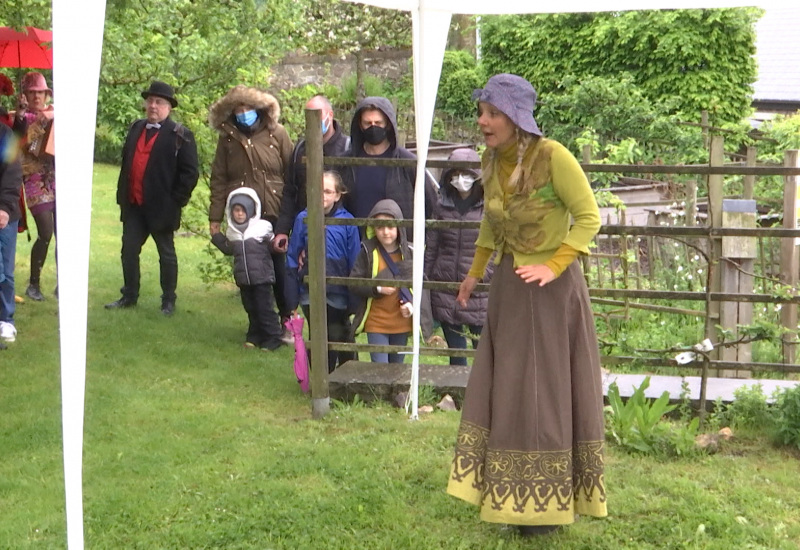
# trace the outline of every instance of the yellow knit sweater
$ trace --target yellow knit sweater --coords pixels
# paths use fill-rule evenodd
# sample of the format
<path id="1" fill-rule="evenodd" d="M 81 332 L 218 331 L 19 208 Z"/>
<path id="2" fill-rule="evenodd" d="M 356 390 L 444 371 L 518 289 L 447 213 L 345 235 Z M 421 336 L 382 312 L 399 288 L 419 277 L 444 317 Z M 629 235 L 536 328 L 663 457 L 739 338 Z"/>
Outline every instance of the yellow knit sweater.
<path id="1" fill-rule="evenodd" d="M 599 210 L 585 174 L 572 154 L 558 142 L 543 138 L 534 138 L 523 155 L 521 184 L 513 188 L 510 180 L 517 163 L 517 140 L 497 151 L 487 150 L 483 157 L 485 200 L 485 214 L 481 223 L 476 252 L 469 275 L 481 279 L 493 250 L 497 251 L 497 263 L 505 253 L 513 254 L 515 267 L 525 265 L 546 264 L 558 277 L 580 253 L 589 254 L 588 248 L 600 226 Z"/>

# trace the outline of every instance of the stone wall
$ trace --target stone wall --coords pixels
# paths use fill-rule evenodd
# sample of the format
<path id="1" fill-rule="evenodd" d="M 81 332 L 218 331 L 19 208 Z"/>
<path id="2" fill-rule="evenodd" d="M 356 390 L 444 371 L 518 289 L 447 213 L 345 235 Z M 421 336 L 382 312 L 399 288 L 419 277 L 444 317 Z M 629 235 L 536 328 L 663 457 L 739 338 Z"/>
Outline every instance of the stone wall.
<path id="1" fill-rule="evenodd" d="M 330 84 L 339 86 L 346 77 L 355 72 L 356 58 L 351 55 L 344 57 L 333 55 L 300 55 L 292 54 L 285 57 L 276 65 L 272 67 L 272 75 L 270 79 L 270 88 L 275 89 L 282 89 L 298 87 L 309 84 L 313 85 Z M 374 51 L 365 53 L 365 62 L 368 73 L 384 81 L 388 80 L 396 81 L 409 72 L 409 60 L 412 55 L 411 50 L 390 50 L 388 51 Z"/>

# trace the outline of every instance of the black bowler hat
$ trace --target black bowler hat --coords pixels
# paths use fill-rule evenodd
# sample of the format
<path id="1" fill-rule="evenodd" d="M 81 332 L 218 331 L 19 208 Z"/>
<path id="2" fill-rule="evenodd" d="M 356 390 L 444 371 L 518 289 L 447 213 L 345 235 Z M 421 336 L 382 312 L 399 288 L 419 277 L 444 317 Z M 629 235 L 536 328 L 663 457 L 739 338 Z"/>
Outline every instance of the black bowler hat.
<path id="1" fill-rule="evenodd" d="M 163 98 L 169 101 L 173 109 L 178 106 L 178 102 L 174 95 L 174 91 L 171 86 L 161 81 L 153 81 L 148 90 L 143 91 L 141 94 L 144 99 L 146 99 L 150 96 L 155 96 Z"/>

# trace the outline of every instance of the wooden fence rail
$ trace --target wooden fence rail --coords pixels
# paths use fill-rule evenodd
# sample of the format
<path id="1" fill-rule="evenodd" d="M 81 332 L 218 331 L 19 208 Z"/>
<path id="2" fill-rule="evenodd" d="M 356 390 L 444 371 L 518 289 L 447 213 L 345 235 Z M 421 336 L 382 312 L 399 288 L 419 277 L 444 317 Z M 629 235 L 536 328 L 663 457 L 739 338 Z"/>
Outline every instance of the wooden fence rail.
<path id="1" fill-rule="evenodd" d="M 786 266 L 776 268 L 782 255 L 770 241 L 784 242 L 784 256 L 789 249 L 797 250 L 800 232 L 795 219 L 781 228 L 722 227 L 721 222 L 722 176 L 745 176 L 743 197 L 751 198 L 754 177 L 781 176 L 787 187 L 797 186 L 800 164 L 789 152 L 783 165 L 755 165 L 755 154 L 749 149 L 746 164 L 722 165 L 721 137 L 710 139 L 711 161 L 709 165 L 616 165 L 585 162 L 581 164 L 586 173 L 698 175 L 707 182 L 709 216 L 705 226 L 694 226 L 694 214 L 686 226 L 666 225 L 631 226 L 623 224 L 606 224 L 600 228 L 597 245 L 609 247 L 596 253 L 596 270 L 584 261 L 584 270 L 588 280 L 592 275 L 599 284 L 590 284 L 589 293 L 594 304 L 625 309 L 647 309 L 664 313 L 706 318 L 705 336 L 714 339 L 715 325 L 720 319 L 720 303 L 760 303 L 785 305 L 784 310 L 796 310 L 800 300 L 798 292 L 771 292 L 778 279 L 787 280 Z M 642 288 L 645 275 L 651 273 L 656 256 L 649 257 L 650 271 L 642 269 L 639 256 L 640 238 L 648 242 L 666 238 L 686 247 L 682 254 L 695 247 L 707 261 L 704 268 L 711 272 L 706 281 L 698 282 L 699 290 L 657 290 Z M 411 286 L 411 281 L 363 279 L 324 276 L 324 262 L 309 262 L 309 284 L 312 309 L 311 342 L 313 360 L 325 361 L 325 350 L 411 352 L 411 346 L 377 346 L 327 342 L 324 283 L 351 285 L 396 285 L 400 282 Z M 727 260 L 720 255 L 722 238 L 756 238 L 760 255 L 754 267 L 767 282 L 762 283 L 761 292 L 721 292 L 719 282 L 719 264 Z M 711 354 L 693 363 L 680 365 L 673 359 L 654 357 L 602 356 L 603 364 L 671 367 L 700 370 L 704 382 L 712 370 L 798 373 L 800 368 L 793 360 L 794 339 L 784 342 L 792 351 L 790 360 L 783 363 L 726 361 Z M 323 158 L 321 140 L 308 139 L 307 148 L 308 181 L 320 181 L 323 163 L 329 166 L 393 166 L 416 167 L 418 161 L 410 159 Z M 310 243 L 316 240 L 312 235 L 322 235 L 323 225 L 393 225 L 411 227 L 413 221 L 323 218 L 321 190 L 309 184 L 308 195 Z M 315 395 L 327 395 L 327 368 L 315 366 L 312 370 L 312 389 Z M 474 350 L 455 350 L 421 347 L 420 355 L 472 357 Z M 478 168 L 480 163 L 430 160 L 425 165 L 430 168 Z M 427 220 L 426 229 L 477 227 L 479 223 Z M 704 310 L 660 304 L 633 301 L 690 301 L 706 303 Z M 307 111 L 307 136 L 319 134 L 319 112 Z M 458 283 L 426 281 L 422 284 L 426 289 L 449 290 L 458 289 Z M 323 249 L 318 248 L 310 257 L 324 257 Z M 657 248 L 648 248 L 648 254 L 660 254 Z M 696 205 L 693 201 L 686 210 L 693 212 Z M 600 273 L 604 273 L 611 286 L 606 284 Z M 478 290 L 487 290 L 489 285 L 479 285 Z M 697 186 L 693 180 L 686 187 Z M 632 253 L 635 261 L 628 261 Z"/>

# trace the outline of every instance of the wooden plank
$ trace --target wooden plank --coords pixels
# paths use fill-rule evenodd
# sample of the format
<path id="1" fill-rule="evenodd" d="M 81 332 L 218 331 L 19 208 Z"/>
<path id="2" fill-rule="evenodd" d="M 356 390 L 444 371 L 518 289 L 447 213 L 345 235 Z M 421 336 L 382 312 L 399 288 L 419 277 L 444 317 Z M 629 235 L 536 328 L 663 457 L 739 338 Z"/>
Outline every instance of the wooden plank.
<path id="1" fill-rule="evenodd" d="M 781 280 L 786 284 L 796 288 L 798 281 L 798 248 L 794 239 L 781 239 Z M 785 177 L 784 182 L 784 209 L 783 224 L 784 228 L 794 229 L 798 228 L 798 177 Z M 784 327 L 791 330 L 797 330 L 798 324 L 798 311 L 796 305 L 786 305 L 781 310 L 781 320 Z M 793 365 L 796 361 L 796 340 L 792 335 L 788 334 L 783 337 L 784 362 Z M 800 163 L 797 150 L 785 151 L 784 165 L 788 167 L 800 166 Z"/>
<path id="2" fill-rule="evenodd" d="M 707 179 L 709 203 L 709 225 L 713 227 L 722 227 L 723 176 L 717 175 L 709 175 Z M 708 279 L 710 287 L 708 293 L 721 292 L 721 270 L 719 264 L 719 259 L 722 255 L 722 248 L 721 239 L 712 237 L 709 248 L 711 260 L 708 266 L 709 275 Z M 722 166 L 724 159 L 724 139 L 720 136 L 713 136 L 710 143 L 709 164 L 713 166 Z M 719 318 L 720 310 L 720 303 L 716 301 L 710 301 L 707 305 L 707 313 L 705 333 L 706 338 L 714 339 L 716 331 L 715 324 L 715 319 Z M 708 354 L 714 359 L 718 359 L 718 351 L 714 350 Z M 710 375 L 715 376 L 715 372 Z"/>
<path id="3" fill-rule="evenodd" d="M 321 110 L 305 109 L 306 133 L 307 181 L 306 187 L 308 212 L 307 220 L 309 237 L 307 261 L 309 268 L 310 332 L 311 368 L 312 418 L 322 418 L 330 411 L 330 400 L 328 384 L 327 345 L 327 303 L 325 289 L 325 258 L 324 219 L 322 191 L 323 154 L 322 149 Z"/>

